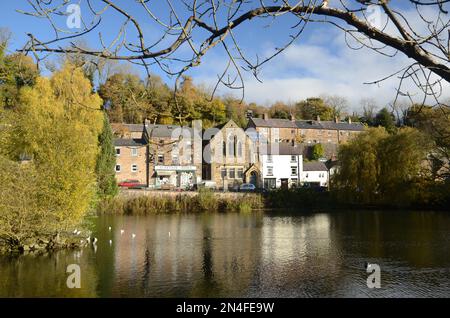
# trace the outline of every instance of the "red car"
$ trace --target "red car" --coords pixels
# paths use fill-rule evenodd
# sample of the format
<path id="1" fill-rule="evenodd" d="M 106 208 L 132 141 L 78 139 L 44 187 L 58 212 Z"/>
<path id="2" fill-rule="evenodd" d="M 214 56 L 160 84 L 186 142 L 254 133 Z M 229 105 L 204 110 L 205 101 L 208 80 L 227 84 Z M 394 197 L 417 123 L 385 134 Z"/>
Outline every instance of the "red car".
<path id="1" fill-rule="evenodd" d="M 130 188 L 134 188 L 134 189 L 138 188 L 142 188 L 146 186 L 142 184 L 138 181 L 140 180 L 134 180 L 130 179 L 132 180 L 126 180 L 119 183 L 118 184 L 119 187 Z"/>

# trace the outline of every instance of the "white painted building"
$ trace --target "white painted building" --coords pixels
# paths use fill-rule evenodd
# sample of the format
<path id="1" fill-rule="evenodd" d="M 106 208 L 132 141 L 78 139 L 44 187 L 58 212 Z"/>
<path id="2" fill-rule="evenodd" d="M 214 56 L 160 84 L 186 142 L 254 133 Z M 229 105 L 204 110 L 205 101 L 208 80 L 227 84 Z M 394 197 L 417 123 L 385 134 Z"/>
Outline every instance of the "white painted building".
<path id="1" fill-rule="evenodd" d="M 303 169 L 301 173 L 301 183 L 304 185 L 327 187 L 329 180 L 329 174 L 327 166 L 322 162 L 307 162 L 303 164 Z"/>
<path id="2" fill-rule="evenodd" d="M 280 143 L 274 145 L 273 149 L 269 146 L 266 150 L 260 152 L 260 159 L 262 178 L 262 184 L 265 189 L 284 188 L 288 188 L 298 185 L 300 181 L 299 179 L 301 174 L 303 162 L 302 148 L 288 144 L 278 144 Z"/>

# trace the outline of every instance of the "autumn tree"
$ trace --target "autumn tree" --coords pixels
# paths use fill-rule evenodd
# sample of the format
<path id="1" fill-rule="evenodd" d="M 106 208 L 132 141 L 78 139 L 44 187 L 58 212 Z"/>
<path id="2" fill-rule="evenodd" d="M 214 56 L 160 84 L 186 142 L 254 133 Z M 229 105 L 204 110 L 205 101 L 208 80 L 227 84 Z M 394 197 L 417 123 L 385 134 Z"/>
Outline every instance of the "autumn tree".
<path id="1" fill-rule="evenodd" d="M 298 102 L 295 107 L 296 111 L 296 116 L 301 119 L 306 120 L 316 120 L 320 117 L 320 120 L 332 120 L 335 118 L 333 117 L 334 113 L 333 110 L 327 105 L 325 103 L 323 99 L 319 98 L 309 98 L 305 100 Z"/>
<path id="2" fill-rule="evenodd" d="M 92 92 L 92 87 L 82 70 L 68 64 L 48 78 L 38 77 L 33 87 L 27 86 L 20 88 L 18 107 L 3 114 L 1 125 L 8 128 L 1 131 L 2 144 L 0 150 L 0 155 L 4 157 L 3 163 L 6 169 L 0 169 L 0 178 L 8 180 L 7 187 L 14 183 L 10 175 L 13 163 L 25 158 L 31 158 L 29 170 L 25 169 L 23 173 L 30 172 L 36 182 L 36 187 L 26 186 L 21 194 L 30 198 L 29 205 L 24 207 L 23 202 L 14 200 L 3 206 L 1 213 L 7 225 L 2 221 L 1 235 L 15 235 L 17 244 L 24 244 L 20 240 L 20 235 L 28 236 L 48 237 L 60 232 L 71 231 L 82 222 L 95 197 L 96 191 L 96 178 L 95 169 L 98 152 L 98 137 L 103 127 L 103 118 L 101 110 L 102 101 L 98 95 Z M 21 217 L 11 218 L 11 215 L 22 215 L 26 218 L 29 213 L 36 213 L 31 228 L 22 233 L 20 229 Z M 14 175 L 20 180 L 22 171 L 18 170 Z M 7 198 L 9 192 L 8 188 L 2 188 Z"/>
<path id="3" fill-rule="evenodd" d="M 0 108 L 11 108 L 16 106 L 20 88 L 26 86 L 33 86 L 36 80 L 39 75 L 39 71 L 31 57 L 18 53 L 8 55 L 5 54 L 7 43 L 0 44 Z"/>
<path id="4" fill-rule="evenodd" d="M 429 178 L 430 170 L 427 157 L 433 146 L 432 142 L 416 129 L 402 128 L 393 133 L 389 134 L 384 127 L 370 128 L 358 135 L 348 143 L 340 146 L 338 155 L 340 166 L 337 173 L 333 178 L 333 186 L 340 200 L 347 203 L 368 204 L 382 204 L 404 206 L 408 206 L 415 203 L 424 205 L 433 204 L 433 200 L 437 200 L 432 190 L 435 180 Z"/>
<path id="5" fill-rule="evenodd" d="M 153 117 L 154 110 L 148 99 L 148 95 L 143 81 L 136 75 L 128 73 L 117 73 L 108 78 L 104 84 L 99 87 L 99 94 L 105 102 L 104 106 L 110 118 L 111 122 L 142 123 L 144 119 Z"/>

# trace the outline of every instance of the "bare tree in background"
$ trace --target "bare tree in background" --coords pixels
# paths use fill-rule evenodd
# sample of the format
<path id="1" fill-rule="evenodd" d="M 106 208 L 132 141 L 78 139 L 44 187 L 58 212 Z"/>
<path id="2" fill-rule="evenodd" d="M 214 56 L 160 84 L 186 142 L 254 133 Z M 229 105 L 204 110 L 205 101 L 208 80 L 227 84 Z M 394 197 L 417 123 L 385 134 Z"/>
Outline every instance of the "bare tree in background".
<path id="1" fill-rule="evenodd" d="M 423 100 L 436 105 L 440 105 L 439 99 L 443 90 L 443 82 L 450 82 L 449 53 L 450 40 L 449 19 L 450 0 L 337 0 L 333 1 L 313 0 L 294 1 L 286 0 L 260 0 L 256 1 L 234 0 L 160 0 L 156 11 L 156 1 L 143 0 L 127 1 L 99 0 L 77 0 L 83 9 L 81 28 L 76 30 L 67 28 L 61 18 L 67 16 L 66 10 L 69 0 L 27 0 L 31 11 L 19 11 L 25 14 L 47 20 L 52 28 L 49 38 L 41 39 L 30 33 L 28 42 L 22 51 L 34 54 L 38 61 L 51 53 L 83 54 L 113 60 L 127 61 L 144 67 L 150 75 L 151 67 L 157 67 L 179 79 L 187 70 L 200 64 L 204 55 L 214 47 L 220 47 L 226 52 L 228 59 L 225 69 L 219 72 L 216 88 L 220 85 L 233 89 L 245 90 L 243 72 L 250 72 L 258 79 L 260 68 L 295 42 L 303 33 L 307 25 L 326 24 L 342 31 L 350 49 L 368 48 L 389 57 L 401 54 L 411 59 L 409 65 L 403 66 L 382 78 L 371 82 L 375 84 L 392 77 L 397 77 L 399 81 L 397 96 L 403 96 L 418 99 L 405 89 L 405 82 L 413 82 L 423 95 Z M 241 25 L 263 21 L 268 26 L 280 19 L 289 19 L 293 24 L 283 35 L 287 40 L 270 55 L 251 58 L 240 45 L 242 38 L 239 34 Z M 99 48 L 87 49 L 76 45 L 75 39 L 82 37 L 89 33 L 98 34 Z M 113 16 L 117 29 L 102 28 L 102 22 L 107 14 Z M 421 26 L 411 20 L 411 11 Z M 140 11 L 139 17 L 132 15 Z"/>
<path id="2" fill-rule="evenodd" d="M 329 106 L 333 111 L 333 117 L 336 119 L 341 119 L 342 115 L 346 115 L 348 108 L 349 103 L 346 97 L 341 96 L 337 95 L 325 95 L 321 97 L 324 100 L 325 104 Z"/>

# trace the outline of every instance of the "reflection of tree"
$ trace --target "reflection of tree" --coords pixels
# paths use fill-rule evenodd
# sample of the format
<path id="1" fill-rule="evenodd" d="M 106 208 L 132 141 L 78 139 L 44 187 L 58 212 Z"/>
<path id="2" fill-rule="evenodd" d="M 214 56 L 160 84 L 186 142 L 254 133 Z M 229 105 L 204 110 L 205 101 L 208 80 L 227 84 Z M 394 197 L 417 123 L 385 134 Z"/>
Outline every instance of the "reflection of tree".
<path id="1" fill-rule="evenodd" d="M 89 254 L 89 250 L 63 250 L 50 253 L 45 252 L 25 255 L 5 257 L 0 257 L 0 297 L 94 297 L 98 296 L 96 289 L 98 277 L 95 269 L 86 254 Z M 66 269 L 69 264 L 79 264 L 81 271 L 81 288 L 69 289 L 66 284 L 67 279 L 71 273 L 66 273 Z"/>

